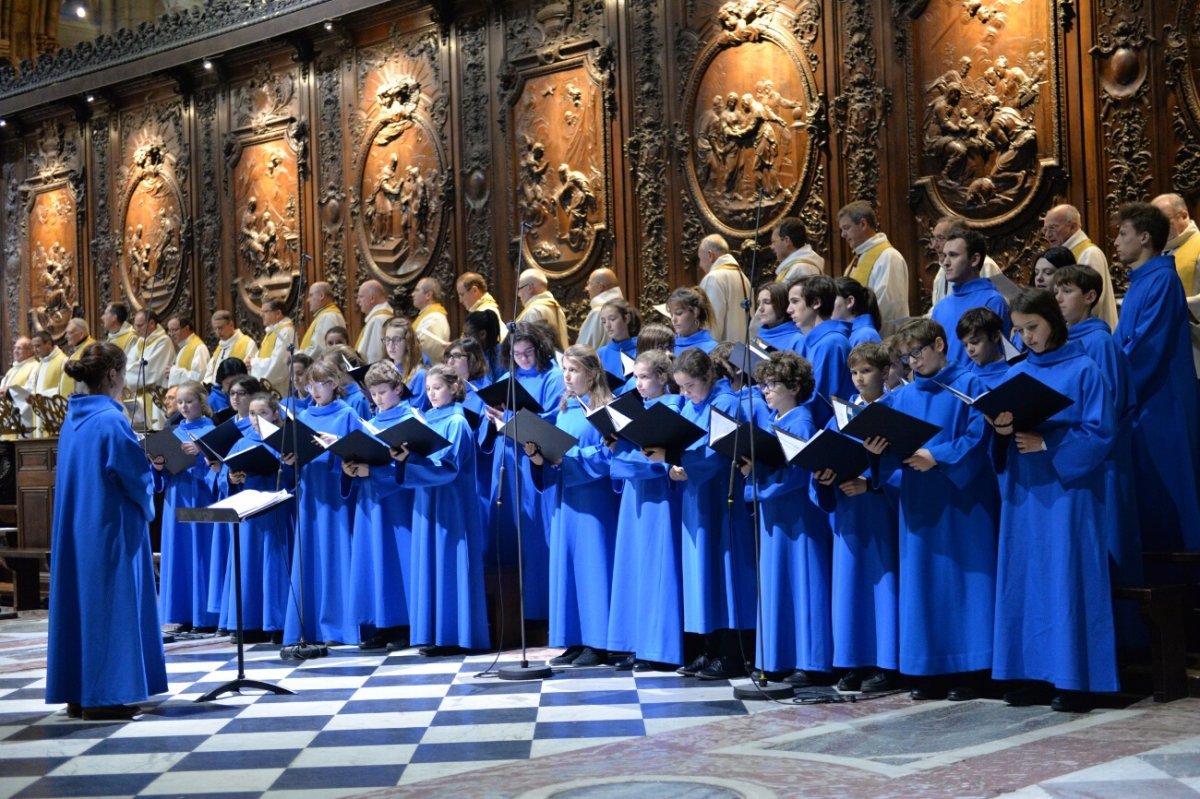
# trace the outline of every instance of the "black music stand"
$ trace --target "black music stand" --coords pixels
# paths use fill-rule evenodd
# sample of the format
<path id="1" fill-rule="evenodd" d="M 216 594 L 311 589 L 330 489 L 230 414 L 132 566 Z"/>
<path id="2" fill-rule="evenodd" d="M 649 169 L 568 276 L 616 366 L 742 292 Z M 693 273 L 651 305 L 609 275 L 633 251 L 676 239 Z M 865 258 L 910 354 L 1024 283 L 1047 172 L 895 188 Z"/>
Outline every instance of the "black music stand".
<path id="1" fill-rule="evenodd" d="M 247 518 L 253 518 L 269 510 L 279 503 L 290 499 L 290 495 L 280 497 L 279 501 L 243 517 L 235 509 L 206 507 L 196 508 L 177 508 L 176 519 L 181 522 L 198 523 L 228 523 L 232 525 L 232 535 L 234 566 L 238 672 L 236 679 L 224 683 L 197 698 L 194 702 L 205 702 L 215 700 L 225 693 L 240 693 L 242 688 L 252 688 L 279 695 L 294 695 L 294 691 L 257 680 L 246 679 L 244 671 L 244 642 L 240 556 L 240 523 Z"/>

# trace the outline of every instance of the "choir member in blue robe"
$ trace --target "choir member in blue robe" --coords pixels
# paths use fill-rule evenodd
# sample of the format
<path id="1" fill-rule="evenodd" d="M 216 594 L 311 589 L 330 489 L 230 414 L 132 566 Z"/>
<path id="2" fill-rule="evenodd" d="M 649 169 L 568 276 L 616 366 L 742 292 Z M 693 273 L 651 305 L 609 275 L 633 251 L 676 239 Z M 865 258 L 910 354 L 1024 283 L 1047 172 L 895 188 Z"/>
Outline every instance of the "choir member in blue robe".
<path id="1" fill-rule="evenodd" d="M 481 310 L 468 313 L 463 321 L 462 338 L 472 338 L 481 346 L 486 364 L 486 371 L 494 381 L 504 370 L 501 358 L 501 327 L 499 314 L 490 310 Z"/>
<path id="2" fill-rule="evenodd" d="M 480 450 L 491 460 L 493 467 L 489 492 L 490 526 L 488 534 L 496 540 L 504 563 L 515 563 L 517 547 L 517 514 L 520 513 L 521 546 L 524 580 L 524 606 L 527 619 L 549 619 L 549 522 L 542 499 L 533 483 L 527 458 L 517 459 L 512 439 L 497 437 L 495 424 L 486 424 Z M 518 382 L 538 403 L 547 415 L 552 417 L 564 391 L 562 370 L 554 363 L 554 345 L 547 330 L 542 326 L 519 322 L 502 344 L 502 362 L 516 366 L 514 374 Z M 512 412 L 491 408 L 486 412 L 492 421 L 505 421 L 512 416 Z M 496 379 L 501 382 L 509 376 L 506 371 Z"/>
<path id="3" fill-rule="evenodd" d="M 874 292 L 854 279 L 846 276 L 835 278 L 837 291 L 832 318 L 848 325 L 847 335 L 852 348 L 864 343 L 878 343 L 882 340 L 878 332 L 882 324 L 877 301 Z"/>
<path id="4" fill-rule="evenodd" d="M 1050 704 L 1056 711 L 1088 710 L 1090 693 L 1119 690 L 1104 518 L 1110 511 L 1106 495 L 1105 467 L 1115 436 L 1115 413 L 1108 386 L 1098 366 L 1077 342 L 1069 342 L 1066 323 L 1051 291 L 1030 288 L 1013 299 L 1012 319 L 1030 354 L 1012 368 L 1012 374 L 1027 374 L 1073 400 L 1073 404 L 1031 430 L 1013 429 L 1013 415 L 1005 411 L 990 421 L 995 429 L 1001 505 L 997 571 L 993 675 L 996 679 L 1047 682 L 1059 694 Z M 1043 686 L 1030 686 L 1005 695 L 1010 704 L 1030 704 Z"/>
<path id="5" fill-rule="evenodd" d="M 1005 358 L 1005 350 L 1003 342 L 1004 322 L 991 308 L 977 307 L 965 311 L 959 318 L 954 331 L 968 360 L 967 367 L 989 390 L 1001 384 L 1007 379 L 1009 364 Z"/>
<path id="6" fill-rule="evenodd" d="M 710 679 L 723 679 L 744 674 L 740 631 L 753 629 L 755 622 L 754 530 L 749 512 L 744 502 L 744 479 L 728 458 L 707 447 L 707 437 L 702 437 L 684 452 L 681 465 L 669 468 L 668 477 L 682 485 L 682 563 L 685 631 L 704 635 L 703 650 L 692 662 L 679 669 L 682 674 Z M 712 359 L 697 347 L 682 352 L 674 365 L 673 378 L 686 400 L 680 414 L 707 432 L 714 407 L 736 419 L 740 411 L 737 395 L 717 387 Z M 662 461 L 666 454 L 661 450 L 652 450 L 651 458 Z"/>
<path id="7" fill-rule="evenodd" d="M 423 415 L 426 423 L 451 443 L 427 457 L 411 453 L 405 447 L 392 453 L 398 462 L 394 479 L 414 491 L 411 561 L 411 586 L 408 598 L 411 643 L 422 644 L 421 655 L 440 656 L 488 648 L 489 637 L 482 554 L 478 532 L 480 523 L 474 465 L 475 439 L 460 405 L 466 387 L 452 368 L 441 364 L 429 369 L 425 389 L 432 408 Z"/>
<path id="8" fill-rule="evenodd" d="M 164 624 L 179 624 L 183 630 L 195 628 L 202 631 L 215 631 L 218 621 L 217 614 L 208 610 L 209 569 L 212 550 L 213 525 L 206 523 L 184 523 L 176 520 L 176 509 L 182 508 L 207 507 L 215 499 L 207 481 L 210 470 L 199 447 L 191 438 L 203 435 L 215 427 L 208 415 L 207 396 L 199 382 L 189 381 L 178 385 L 177 406 L 183 420 L 173 431 L 185 452 L 195 457 L 195 464 L 177 475 L 166 473 L 161 457 L 154 465 L 154 490 L 164 494 L 160 552 L 160 611 Z"/>
<path id="9" fill-rule="evenodd" d="M 637 358 L 637 340 L 642 324 L 641 316 L 635 307 L 624 299 L 615 299 L 607 302 L 600 308 L 600 317 L 608 342 L 596 350 L 606 371 L 612 374 L 621 376 L 626 374 L 626 368 L 621 355 L 631 359 Z"/>
<path id="10" fill-rule="evenodd" d="M 824 426 L 832 416 L 832 397 L 847 398 L 853 394 L 853 386 L 846 363 L 851 346 L 841 323 L 831 319 L 837 296 L 835 280 L 822 274 L 805 279 L 789 288 L 789 312 L 795 324 L 805 334 L 799 354 L 811 363 L 816 388 L 806 403 L 815 426 L 819 428 Z"/>
<path id="11" fill-rule="evenodd" d="M 760 589 L 763 598 L 756 651 L 759 670 L 775 673 L 793 684 L 805 686 L 829 682 L 833 653 L 830 608 L 831 586 L 831 533 L 828 516 L 809 497 L 810 472 L 788 465 L 772 468 L 744 460 L 740 472 L 754 481 L 747 483 L 744 496 L 748 503 L 758 502 L 760 543 L 759 570 Z M 807 441 L 816 431 L 805 403 L 812 393 L 814 381 L 810 364 L 792 352 L 775 352 L 755 370 L 756 381 L 763 386 L 766 402 L 774 414 L 770 425 Z"/>
<path id="12" fill-rule="evenodd" d="M 969 310 L 980 307 L 990 308 L 1002 321 L 1003 335 L 1008 336 L 1011 330 L 1008 305 L 991 280 L 979 277 L 987 252 L 986 239 L 978 231 L 956 226 L 951 231 L 942 249 L 941 265 L 953 290 L 932 309 L 931 317 L 947 331 L 956 331 L 959 319 Z M 970 360 L 958 337 L 952 335 L 948 341 L 947 358 L 965 368 L 969 366 Z"/>
<path id="13" fill-rule="evenodd" d="M 493 534 L 491 507 L 489 503 L 491 492 L 494 447 L 484 453 L 482 446 L 491 426 L 487 421 L 486 405 L 477 392 L 492 383 L 492 376 L 481 344 L 473 338 L 465 337 L 451 342 L 445 349 L 445 364 L 454 369 L 465 388 L 465 394 L 462 404 L 464 414 L 472 428 L 479 448 L 475 457 L 475 469 L 480 509 L 481 527 L 479 533 L 482 543 L 483 559 L 485 570 L 497 569 L 497 540 Z M 500 567 L 516 565 L 515 551 L 511 551 L 507 560 L 500 563 Z M 495 314 L 484 312 L 493 319 Z"/>
<path id="14" fill-rule="evenodd" d="M 617 506 L 610 477 L 611 452 L 596 429 L 586 418 L 587 411 L 610 401 L 611 395 L 600 360 L 591 346 L 570 346 L 563 355 L 564 393 L 554 418 L 557 427 L 579 440 L 558 462 L 547 462 L 534 443 L 525 444 L 535 485 L 549 501 L 547 520 L 550 528 L 549 645 L 566 648 L 563 654 L 550 660 L 550 665 L 596 666 L 606 662 L 614 540 L 617 518 Z"/>
<path id="15" fill-rule="evenodd" d="M 207 401 L 211 415 L 232 408 L 226 389 L 230 380 L 235 377 L 248 374 L 248 370 L 244 361 L 238 358 L 228 357 L 219 363 L 214 374 L 214 382 L 209 391 Z"/>
<path id="16" fill-rule="evenodd" d="M 141 709 L 132 704 L 168 690 L 148 525 L 154 515 L 151 469 L 119 402 L 125 387 L 126 355 L 110 343 L 93 343 L 63 369 L 85 391 L 71 396 L 58 445 L 51 553 L 50 606 L 45 701 L 50 704 L 67 703 L 69 715 L 93 720 L 133 718 Z"/>
<path id="17" fill-rule="evenodd" d="M 608 626 L 608 650 L 631 654 L 616 664 L 618 670 L 633 669 L 639 671 L 661 668 L 661 664 L 681 665 L 683 661 L 683 621 L 681 555 L 681 486 L 668 478 L 668 463 L 651 460 L 646 454 L 623 439 L 616 440 L 609 473 L 614 481 L 622 481 L 613 559 L 612 587 Z M 672 362 L 670 354 L 654 350 L 636 358 L 633 374 L 646 407 L 662 403 L 678 412 L 684 400 L 679 396 L 668 394 Z"/>
<path id="18" fill-rule="evenodd" d="M 406 405 L 421 412 L 429 407 L 424 388 L 426 376 L 426 367 L 414 327 L 408 318 L 395 316 L 385 322 L 383 333 L 385 347 L 388 358 L 400 374 L 408 392 Z"/>
<path id="19" fill-rule="evenodd" d="M 348 344 L 327 349 L 320 360 L 338 372 L 343 401 L 358 415 L 359 419 L 370 419 L 374 412 L 369 399 L 358 382 L 350 374 L 350 370 L 366 365 L 360 355 Z"/>
<path id="20" fill-rule="evenodd" d="M 708 329 L 713 315 L 707 296 L 701 289 L 693 287 L 682 287 L 672 292 L 666 303 L 671 317 L 671 325 L 676 334 L 675 352 L 677 356 L 687 349 L 695 347 L 706 353 L 710 352 L 719 344 Z"/>
<path id="21" fill-rule="evenodd" d="M 892 484 L 874 489 L 861 475 L 834 485 L 836 476 L 830 469 L 813 476 L 812 497 L 829 515 L 833 533 L 831 611 L 833 635 L 833 666 L 850 670 L 836 683 L 839 690 L 869 693 L 894 690 L 899 683 L 895 672 L 899 667 L 898 604 L 897 498 Z M 883 397 L 885 375 L 890 360 L 888 351 L 881 344 L 868 342 L 855 347 L 847 360 L 858 395 L 850 401 L 862 408 Z M 831 419 L 826 428 L 838 430 L 836 419 Z"/>
<path id="22" fill-rule="evenodd" d="M 307 369 L 313 362 L 312 357 L 305 353 L 296 353 L 291 356 L 289 363 L 292 383 L 291 396 L 287 396 L 281 400 L 281 410 L 288 416 L 294 418 L 304 409 L 311 405 L 311 399 L 308 395 L 304 377 Z M 281 395 L 285 392 L 281 391 Z"/>
<path id="23" fill-rule="evenodd" d="M 290 576 L 293 599 L 288 605 L 283 636 L 285 644 L 321 642 L 333 644 L 358 644 L 359 632 L 351 604 L 350 569 L 353 498 L 342 496 L 342 460 L 330 452 L 326 452 L 301 467 L 297 491 L 297 533 Z M 313 404 L 298 417 L 328 443 L 357 429 L 362 420 L 340 397 L 340 372 L 322 359 L 315 362 L 305 374 Z M 288 455 L 285 462 L 294 463 L 294 456 Z"/>
<path id="24" fill-rule="evenodd" d="M 991 668 L 998 502 L 996 479 L 988 455 L 989 435 L 984 418 L 948 391 L 945 385 L 969 396 L 977 396 L 985 390 L 981 382 L 960 365 L 946 361 L 946 332 L 933 320 L 921 318 L 906 323 L 896 335 L 914 371 L 914 381 L 878 401 L 942 428 L 927 444 L 902 462 L 888 452 L 886 438 L 871 438 L 863 443 L 875 454 L 883 453 L 878 473 L 873 475 L 876 487 L 886 484 L 899 470 L 900 636 L 900 671 L 925 678 L 912 693 L 914 699 L 946 698 L 971 699 L 977 694 L 972 678 L 961 674 Z"/>
<path id="25" fill-rule="evenodd" d="M 355 620 L 362 629 L 361 649 L 404 648 L 403 628 L 409 624 L 406 593 L 411 584 L 410 563 L 412 545 L 413 491 L 397 483 L 394 465 L 377 466 L 343 461 L 342 496 L 354 500 L 353 531 L 351 539 L 351 602 Z M 377 411 L 366 429 L 384 430 L 412 416 L 410 404 L 401 400 L 404 383 L 401 375 L 389 360 L 374 363 L 363 378 Z M 386 328 L 385 335 L 393 335 Z"/>
<path id="26" fill-rule="evenodd" d="M 758 343 L 766 348 L 796 351 L 802 338 L 801 333 L 788 314 L 788 290 L 785 285 L 777 282 L 769 282 L 759 288 L 757 295 L 757 307 L 756 314 L 759 325 L 757 333 Z"/>
<path id="27" fill-rule="evenodd" d="M 1191 353 L 1186 300 L 1171 257 L 1160 255 L 1170 229 L 1162 212 L 1147 203 L 1131 203 L 1121 209 L 1119 230 L 1115 244 L 1118 256 L 1130 270 L 1130 280 L 1114 337 L 1128 358 L 1138 402 L 1134 426 L 1134 464 L 1143 543 L 1147 550 L 1175 550 L 1200 551 L 1200 467 L 1196 464 L 1200 456 L 1200 401 Z"/>
<path id="28" fill-rule="evenodd" d="M 268 632 L 281 634 L 284 626 L 288 591 L 288 570 L 291 558 L 295 513 L 295 500 L 289 500 L 240 523 L 240 551 L 243 627 L 248 643 L 266 640 Z M 280 403 L 272 394 L 260 393 L 252 396 L 249 403 L 250 425 L 241 439 L 234 444 L 230 452 L 231 456 L 256 446 L 263 446 L 277 458 L 279 453 L 263 442 L 257 419 L 278 426 L 281 421 Z M 293 468 L 281 465 L 282 471 L 264 475 L 230 471 L 222 466 L 220 495 L 226 496 L 242 489 L 262 491 L 291 490 L 294 481 Z M 237 587 L 231 571 L 226 583 L 225 606 L 230 616 L 229 628 L 233 630 Z"/>
<path id="29" fill-rule="evenodd" d="M 673 329 L 663 324 L 656 323 L 644 324 L 639 332 L 634 359 L 647 352 L 659 351 L 667 353 L 674 357 L 676 338 Z M 635 377 L 631 374 L 625 384 L 617 394 L 620 395 L 637 390 Z"/>
<path id="30" fill-rule="evenodd" d="M 1109 389 L 1116 416 L 1116 432 L 1111 454 L 1106 463 L 1106 496 L 1114 503 L 1115 509 L 1105 515 L 1106 541 L 1113 568 L 1111 576 L 1114 585 L 1140 585 L 1143 579 L 1140 519 L 1137 512 L 1136 479 L 1133 463 L 1133 431 L 1137 400 L 1128 359 L 1117 344 L 1106 322 L 1091 315 L 1103 289 L 1103 280 L 1095 270 L 1083 265 L 1069 265 L 1056 270 L 1054 277 L 1055 297 L 1067 323 L 1069 340 L 1078 343 L 1084 351 L 1099 367 Z"/>

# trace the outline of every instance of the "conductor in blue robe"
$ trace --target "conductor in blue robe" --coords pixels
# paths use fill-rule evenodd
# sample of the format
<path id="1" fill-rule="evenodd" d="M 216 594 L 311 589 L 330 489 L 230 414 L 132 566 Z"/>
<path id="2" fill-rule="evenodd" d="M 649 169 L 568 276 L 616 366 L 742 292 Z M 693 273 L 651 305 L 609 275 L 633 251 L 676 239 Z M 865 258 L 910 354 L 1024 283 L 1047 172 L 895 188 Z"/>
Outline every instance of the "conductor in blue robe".
<path id="1" fill-rule="evenodd" d="M 1200 423 L 1200 402 L 1191 351 L 1186 300 L 1171 257 L 1160 255 L 1169 234 L 1169 224 L 1159 209 L 1146 203 L 1131 203 L 1121 208 L 1116 248 L 1119 259 L 1130 269 L 1130 280 L 1114 337 L 1128 358 L 1138 402 L 1134 425 L 1134 460 L 1143 543 L 1147 550 L 1175 550 L 1200 551 Z"/>
<path id="2" fill-rule="evenodd" d="M 94 720 L 131 718 L 140 711 L 134 703 L 168 690 L 148 525 L 154 515 L 151 470 L 119 402 L 125 385 L 125 354 L 111 343 L 90 344 L 79 359 L 67 362 L 65 372 L 88 392 L 71 396 L 59 441 L 51 549 L 50 605 L 45 702 L 68 705 L 68 714 Z"/>
<path id="3" fill-rule="evenodd" d="M 995 679 L 1042 681 L 1061 693 L 1050 701 L 1054 710 L 1087 710 L 1088 698 L 1079 694 L 1119 690 L 1104 518 L 1110 511 L 1104 466 L 1115 439 L 1115 413 L 1105 377 L 1077 342 L 1067 342 L 1067 325 L 1051 292 L 1032 288 L 1015 297 L 1012 309 L 1013 324 L 1027 344 L 1028 358 L 1013 367 L 1012 374 L 1028 374 L 1074 402 L 1032 430 L 1014 430 L 1011 413 L 1001 413 L 994 419 L 1001 498 L 993 670 Z M 1033 686 L 1006 695 L 1011 704 L 1031 704 Z"/>

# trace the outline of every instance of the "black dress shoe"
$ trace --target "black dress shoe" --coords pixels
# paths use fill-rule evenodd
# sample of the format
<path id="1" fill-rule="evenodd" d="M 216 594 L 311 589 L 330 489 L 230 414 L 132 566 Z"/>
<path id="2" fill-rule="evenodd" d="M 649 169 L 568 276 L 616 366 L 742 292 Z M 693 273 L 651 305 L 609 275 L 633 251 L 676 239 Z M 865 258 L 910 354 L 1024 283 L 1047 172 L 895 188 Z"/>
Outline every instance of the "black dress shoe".
<path id="1" fill-rule="evenodd" d="M 560 655 L 550 659 L 548 663 L 551 667 L 558 666 L 571 666 L 584 650 L 584 646 L 570 646 Z"/>
<path id="2" fill-rule="evenodd" d="M 1052 710 L 1060 712 L 1077 713 L 1087 713 L 1094 708 L 1094 703 L 1089 693 L 1076 691 L 1063 691 L 1050 701 L 1050 706 Z"/>
<path id="3" fill-rule="evenodd" d="M 946 688 L 934 685 L 918 686 L 910 691 L 910 698 L 915 701 L 942 700 L 947 698 L 948 692 Z"/>
<path id="4" fill-rule="evenodd" d="M 384 635 L 376 635 L 362 641 L 358 644 L 358 648 L 365 651 L 380 650 L 386 649 L 389 643 Z"/>
<path id="5" fill-rule="evenodd" d="M 686 665 L 676 669 L 676 673 L 685 676 L 690 676 L 694 677 L 708 665 L 709 659 L 708 655 L 702 653 L 696 657 L 693 661 Z"/>
<path id="6" fill-rule="evenodd" d="M 791 674 L 783 678 L 784 682 L 797 687 L 829 686 L 833 682 L 831 673 L 826 672 L 822 672 L 802 670 L 796 670 Z"/>
<path id="7" fill-rule="evenodd" d="M 387 642 L 385 649 L 389 652 L 395 652 L 404 650 L 409 648 L 409 642 L 406 640 L 395 640 Z"/>
<path id="8" fill-rule="evenodd" d="M 639 662 L 633 654 L 631 654 L 615 663 L 613 668 L 617 671 L 625 671 L 634 670 Z"/>
<path id="9" fill-rule="evenodd" d="M 902 686 L 898 676 L 893 672 L 886 670 L 880 670 L 873 676 L 863 681 L 861 688 L 862 693 L 879 693 L 897 690 Z"/>
<path id="10" fill-rule="evenodd" d="M 643 660 L 636 660 L 633 666 L 633 671 L 638 672 L 649 672 L 654 671 L 669 672 L 673 670 L 673 665 Z"/>
<path id="11" fill-rule="evenodd" d="M 1049 703 L 1053 697 L 1053 690 L 1051 686 L 1040 683 L 1031 683 L 1009 691 L 1002 696 L 1004 701 L 1008 706 L 1021 707 L 1039 705 Z"/>
<path id="12" fill-rule="evenodd" d="M 700 679 L 708 681 L 725 680 L 746 676 L 745 668 L 734 659 L 727 656 L 721 656 L 710 660 L 704 668 L 695 675 Z"/>
<path id="13" fill-rule="evenodd" d="M 605 665 L 607 661 L 607 651 L 602 649 L 597 649 L 585 646 L 571 664 L 576 667 L 591 667 Z"/>
<path id="14" fill-rule="evenodd" d="M 136 705 L 115 705 L 111 706 L 85 707 L 81 709 L 81 717 L 88 721 L 118 721 L 129 720 L 142 713 L 142 709 Z"/>
<path id="15" fill-rule="evenodd" d="M 425 657 L 443 657 L 458 656 L 466 654 L 466 650 L 459 646 L 445 645 L 432 645 L 420 648 L 419 654 Z"/>
<path id="16" fill-rule="evenodd" d="M 979 694 L 977 690 L 970 686 L 959 686 L 950 689 L 946 695 L 946 699 L 954 702 L 971 701 L 979 698 Z"/>
<path id="17" fill-rule="evenodd" d="M 864 679 L 864 673 L 860 670 L 851 669 L 836 682 L 836 689 L 841 692 L 855 692 L 861 690 Z"/>
<path id="18" fill-rule="evenodd" d="M 66 710 L 68 717 L 73 718 L 81 718 L 82 714 L 82 708 L 80 704 L 76 703 L 72 703 L 68 702 Z"/>

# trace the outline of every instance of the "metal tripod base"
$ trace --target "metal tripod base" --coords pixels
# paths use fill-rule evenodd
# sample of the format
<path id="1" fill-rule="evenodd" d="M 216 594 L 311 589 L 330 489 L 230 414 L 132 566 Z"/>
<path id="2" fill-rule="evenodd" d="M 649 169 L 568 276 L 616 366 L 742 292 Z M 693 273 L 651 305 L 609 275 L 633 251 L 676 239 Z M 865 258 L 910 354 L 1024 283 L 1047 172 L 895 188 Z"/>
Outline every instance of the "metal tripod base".
<path id="1" fill-rule="evenodd" d="M 760 682 L 750 681 L 740 682 L 734 685 L 734 697 L 739 700 L 754 701 L 780 700 L 795 697 L 795 687 L 787 683 L 770 681 Z"/>
<path id="2" fill-rule="evenodd" d="M 532 664 L 526 661 L 519 664 L 510 665 L 499 668 L 498 673 L 499 679 L 506 680 L 538 680 L 547 679 L 552 676 L 553 671 L 549 665 L 541 664 Z"/>
<path id="3" fill-rule="evenodd" d="M 243 688 L 257 689 L 278 695 L 295 695 L 291 690 L 259 681 L 239 677 L 220 686 L 197 698 L 194 702 L 202 702 L 213 701 L 225 693 L 240 693 Z"/>

